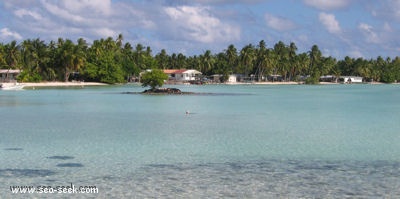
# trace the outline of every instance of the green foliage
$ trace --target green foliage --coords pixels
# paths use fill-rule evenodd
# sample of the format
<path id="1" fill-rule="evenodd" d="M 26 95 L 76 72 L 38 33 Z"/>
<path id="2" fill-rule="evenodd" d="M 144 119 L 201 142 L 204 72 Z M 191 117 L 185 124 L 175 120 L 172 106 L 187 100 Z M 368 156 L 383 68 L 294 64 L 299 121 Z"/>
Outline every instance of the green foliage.
<path id="1" fill-rule="evenodd" d="M 319 84 L 319 76 L 313 76 L 309 77 L 305 80 L 305 84 Z"/>
<path id="2" fill-rule="evenodd" d="M 42 81 L 42 76 L 37 73 L 30 73 L 27 71 L 23 71 L 19 76 L 18 74 L 17 80 L 21 82 L 38 82 Z"/>
<path id="3" fill-rule="evenodd" d="M 319 75 L 352 76 L 361 76 L 375 81 L 390 82 L 400 81 L 400 58 L 385 58 L 379 56 L 375 59 L 351 58 L 347 56 L 342 60 L 337 60 L 331 57 L 324 57 L 316 44 L 307 52 L 297 53 L 297 47 L 295 43 L 286 44 L 281 41 L 269 48 L 265 41 L 261 40 L 257 46 L 249 44 L 238 50 L 232 43 L 222 52 L 214 54 L 209 50 L 205 50 L 199 55 L 187 56 L 181 53 L 168 54 L 164 49 L 154 56 L 150 47 L 139 44 L 133 46 L 129 43 L 123 43 L 123 37 L 120 33 L 116 39 L 110 37 L 93 41 L 91 45 L 87 44 L 85 40 L 81 38 L 74 42 L 68 39 L 60 38 L 56 41 L 45 42 L 39 39 L 27 39 L 20 43 L 13 41 L 6 44 L 0 43 L 0 68 L 9 69 L 20 69 L 24 72 L 19 76 L 19 81 L 67 81 L 72 73 L 79 72 L 80 78 L 85 81 L 96 81 L 108 83 L 125 83 L 129 77 L 138 77 L 140 72 L 150 68 L 157 69 L 195 69 L 200 71 L 205 75 L 224 74 L 223 82 L 229 74 L 243 74 L 247 78 L 251 76 L 258 81 L 262 81 L 267 75 L 281 75 L 284 81 L 295 81 L 304 76 L 311 76 L 306 83 L 318 83 Z"/>
<path id="4" fill-rule="evenodd" d="M 152 70 L 144 73 L 141 78 L 141 82 L 143 87 L 145 87 L 150 86 L 152 90 L 154 90 L 158 87 L 163 87 L 161 86 L 165 83 L 163 82 L 168 79 L 168 75 L 163 72 L 162 70 L 154 69 Z"/>

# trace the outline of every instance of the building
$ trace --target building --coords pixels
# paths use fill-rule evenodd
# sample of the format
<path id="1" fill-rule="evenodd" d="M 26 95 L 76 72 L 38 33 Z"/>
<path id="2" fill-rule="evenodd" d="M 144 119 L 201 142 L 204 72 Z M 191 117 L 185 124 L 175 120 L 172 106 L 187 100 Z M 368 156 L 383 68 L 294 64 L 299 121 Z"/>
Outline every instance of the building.
<path id="1" fill-rule="evenodd" d="M 345 83 L 362 83 L 363 81 L 363 77 L 351 76 L 341 76 L 340 79 Z"/>
<path id="2" fill-rule="evenodd" d="M 21 72 L 21 70 L 15 69 L 0 69 L 0 82 L 15 82 L 17 81 L 16 78 Z"/>
<path id="3" fill-rule="evenodd" d="M 337 77 L 333 75 L 327 75 L 323 76 L 320 76 L 320 77 L 319 81 L 322 82 L 337 82 Z"/>
<path id="4" fill-rule="evenodd" d="M 164 73 L 168 75 L 169 79 L 169 81 L 175 81 L 179 82 L 192 81 L 200 80 L 200 76 L 202 73 L 196 70 L 192 69 L 186 70 L 188 69 L 166 69 L 168 70 L 163 70 Z"/>
<path id="5" fill-rule="evenodd" d="M 211 79 L 213 83 L 237 83 L 238 81 L 238 75 L 236 74 L 232 74 L 228 75 L 226 80 L 225 82 L 221 82 L 221 80 L 223 77 L 223 75 L 221 74 L 215 74 L 211 76 Z"/>

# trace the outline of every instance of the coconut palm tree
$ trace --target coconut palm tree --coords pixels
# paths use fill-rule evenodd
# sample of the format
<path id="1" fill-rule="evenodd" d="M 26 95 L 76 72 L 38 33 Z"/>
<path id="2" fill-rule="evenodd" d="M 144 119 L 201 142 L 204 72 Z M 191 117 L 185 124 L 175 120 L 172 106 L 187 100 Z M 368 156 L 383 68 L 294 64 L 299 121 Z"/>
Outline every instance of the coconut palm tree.
<path id="1" fill-rule="evenodd" d="M 243 67 L 242 71 L 244 74 L 246 78 L 253 69 L 253 62 L 254 62 L 256 58 L 255 49 L 253 45 L 251 44 L 247 44 L 249 45 L 244 46 L 240 52 L 240 58 L 241 66 Z"/>
<path id="2" fill-rule="evenodd" d="M 14 40 L 4 46 L 5 59 L 6 63 L 8 66 L 8 68 L 19 68 L 18 63 L 20 59 L 20 45 Z"/>
<path id="3" fill-rule="evenodd" d="M 80 67 L 84 65 L 85 61 L 85 53 L 83 50 L 83 46 L 77 45 L 76 45 L 70 40 L 68 39 L 64 41 L 63 40 L 59 41 L 58 58 L 60 62 L 60 64 L 64 69 L 64 81 L 67 82 L 71 73 L 79 71 Z"/>
<path id="4" fill-rule="evenodd" d="M 297 47 L 294 42 L 291 42 L 288 49 L 289 50 L 288 54 L 289 62 L 289 67 L 288 67 L 290 71 L 289 74 L 289 81 L 293 79 L 291 78 L 296 75 L 294 74 L 296 70 L 295 64 L 297 60 L 296 59 L 297 56 L 296 55 Z"/>
<path id="5" fill-rule="evenodd" d="M 233 44 L 229 45 L 227 49 L 225 51 L 225 55 L 227 59 L 228 64 L 231 69 L 231 73 L 233 73 L 234 72 L 237 65 L 237 61 L 238 57 L 237 50 Z"/>
<path id="6" fill-rule="evenodd" d="M 156 61 L 157 60 L 159 67 L 159 68 L 164 69 L 166 69 L 168 66 L 168 57 L 167 53 L 165 49 L 162 49 L 155 57 Z"/>
<path id="7" fill-rule="evenodd" d="M 201 62 L 202 63 L 201 72 L 204 74 L 209 74 L 209 72 L 212 68 L 214 63 L 214 59 L 212 55 L 210 50 L 206 50 L 203 55 L 200 56 Z"/>

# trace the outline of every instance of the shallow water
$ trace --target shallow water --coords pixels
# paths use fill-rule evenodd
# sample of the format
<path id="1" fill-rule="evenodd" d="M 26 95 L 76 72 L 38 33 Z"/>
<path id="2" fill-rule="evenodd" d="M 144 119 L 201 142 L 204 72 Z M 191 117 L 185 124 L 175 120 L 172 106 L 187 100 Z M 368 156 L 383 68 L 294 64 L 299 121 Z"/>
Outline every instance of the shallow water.
<path id="1" fill-rule="evenodd" d="M 0 197 L 67 197 L 61 194 L 51 195 L 12 195 L 10 189 L 11 185 L 52 186 L 69 184 L 98 186 L 99 194 L 74 195 L 74 197 L 115 198 L 125 197 L 152 198 L 300 198 L 365 198 L 400 197 L 400 118 L 399 109 L 400 86 L 396 85 L 329 85 L 317 86 L 295 85 L 234 85 L 178 86 L 182 91 L 202 93 L 200 95 L 164 96 L 151 96 L 125 93 L 143 91 L 141 87 L 133 85 L 120 86 L 94 87 L 70 89 L 45 89 L 4 92 L 0 93 L 1 132 L 0 137 Z"/>

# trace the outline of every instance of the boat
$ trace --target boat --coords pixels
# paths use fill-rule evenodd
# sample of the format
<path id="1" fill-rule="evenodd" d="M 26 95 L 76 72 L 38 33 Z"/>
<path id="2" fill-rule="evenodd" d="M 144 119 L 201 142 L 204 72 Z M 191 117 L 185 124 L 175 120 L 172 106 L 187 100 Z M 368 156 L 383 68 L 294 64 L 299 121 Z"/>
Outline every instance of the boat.
<path id="1" fill-rule="evenodd" d="M 24 85 L 19 83 L 4 83 L 0 84 L 0 89 L 3 90 L 22 90 L 24 87 Z"/>

